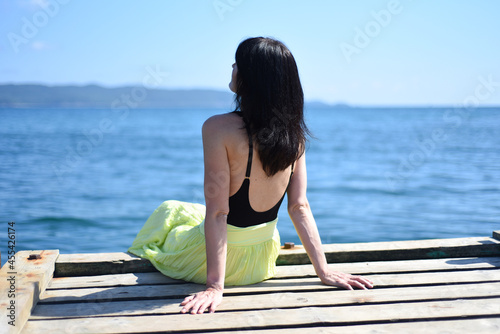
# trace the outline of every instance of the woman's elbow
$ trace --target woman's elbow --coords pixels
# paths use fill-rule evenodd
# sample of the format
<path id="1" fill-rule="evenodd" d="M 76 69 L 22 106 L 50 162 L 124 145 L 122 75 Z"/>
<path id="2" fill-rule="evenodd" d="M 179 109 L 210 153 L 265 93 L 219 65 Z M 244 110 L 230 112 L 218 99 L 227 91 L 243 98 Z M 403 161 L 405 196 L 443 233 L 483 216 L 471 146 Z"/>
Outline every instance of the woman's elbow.
<path id="1" fill-rule="evenodd" d="M 208 207 L 207 206 L 205 219 L 225 220 L 226 220 L 229 213 L 229 208 L 222 207 L 218 208 L 210 208 Z"/>
<path id="2" fill-rule="evenodd" d="M 306 213 L 311 210 L 310 209 L 309 203 L 307 199 L 302 199 L 304 200 L 295 201 L 291 203 L 288 204 L 288 214 L 292 216 L 298 214 L 302 214 Z"/>

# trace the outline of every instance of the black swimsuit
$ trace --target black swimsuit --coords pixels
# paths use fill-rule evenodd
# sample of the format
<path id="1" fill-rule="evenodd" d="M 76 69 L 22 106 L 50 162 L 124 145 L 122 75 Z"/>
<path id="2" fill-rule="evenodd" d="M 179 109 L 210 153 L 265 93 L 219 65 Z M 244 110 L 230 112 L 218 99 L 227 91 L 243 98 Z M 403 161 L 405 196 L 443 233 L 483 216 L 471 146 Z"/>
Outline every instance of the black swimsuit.
<path id="1" fill-rule="evenodd" d="M 229 198 L 229 213 L 227 217 L 227 223 L 239 227 L 245 227 L 257 225 L 275 220 L 277 218 L 279 209 L 286 193 L 286 191 L 276 205 L 269 210 L 262 212 L 254 211 L 250 204 L 249 197 L 250 176 L 253 154 L 253 141 L 249 130 L 247 127 L 247 131 L 249 138 L 249 153 L 245 178 L 239 190 Z M 290 176 L 289 183 L 293 174 L 293 163 Z"/>

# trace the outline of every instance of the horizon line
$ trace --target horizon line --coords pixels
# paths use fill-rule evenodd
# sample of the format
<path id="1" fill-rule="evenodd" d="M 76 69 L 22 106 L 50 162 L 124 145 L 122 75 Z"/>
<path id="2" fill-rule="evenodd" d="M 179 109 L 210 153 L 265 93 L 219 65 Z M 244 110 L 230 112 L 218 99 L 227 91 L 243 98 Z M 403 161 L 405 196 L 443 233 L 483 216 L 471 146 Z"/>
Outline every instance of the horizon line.
<path id="1" fill-rule="evenodd" d="M 325 110 L 329 107 L 340 108 L 344 107 L 353 109 L 358 108 L 375 108 L 379 109 L 386 108 L 425 108 L 430 109 L 434 108 L 438 109 L 449 108 L 464 108 L 469 109 L 492 108 L 500 108 L 500 104 L 486 104 L 475 106 L 467 106 L 454 103 L 424 104 L 409 103 L 405 104 L 375 104 L 351 103 L 339 101 L 337 102 L 326 102 L 320 99 L 309 99 L 304 100 L 304 104 L 323 104 Z M 0 82 L 0 86 L 21 86 L 25 85 L 44 86 L 49 88 L 66 87 L 84 87 L 93 86 L 105 89 L 111 89 L 128 88 L 140 86 L 142 84 L 134 84 L 110 85 L 110 86 L 98 83 L 88 83 L 84 84 L 80 83 L 64 84 L 55 84 L 31 82 L 22 83 L 12 82 Z M 154 87 L 156 88 L 148 88 L 152 90 L 169 91 L 210 91 L 222 93 L 233 94 L 231 91 L 220 88 L 208 87 Z M 14 107 L 14 109 L 20 109 L 25 107 Z M 74 107 L 75 109 L 79 107 Z"/>

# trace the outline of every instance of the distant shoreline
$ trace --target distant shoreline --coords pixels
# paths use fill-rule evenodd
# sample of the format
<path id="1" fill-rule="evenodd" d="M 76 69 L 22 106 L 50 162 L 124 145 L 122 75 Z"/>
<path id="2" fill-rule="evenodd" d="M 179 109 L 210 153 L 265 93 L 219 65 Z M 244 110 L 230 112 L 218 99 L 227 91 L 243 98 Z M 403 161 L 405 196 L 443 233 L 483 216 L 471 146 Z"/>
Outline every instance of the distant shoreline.
<path id="1" fill-rule="evenodd" d="M 75 86 L 50 86 L 34 84 L 9 84 L 0 86 L 0 108 L 25 109 L 42 108 L 65 109 L 110 109 L 131 108 L 154 109 L 188 109 L 197 108 L 218 109 L 231 108 L 234 104 L 234 94 L 228 91 L 224 91 L 205 89 L 149 89 L 139 86 L 128 86 L 113 88 L 107 88 L 97 85 Z M 309 101 L 306 105 L 311 108 L 330 108 L 335 107 L 350 108 L 342 104 L 332 105 L 317 101 Z"/>
<path id="2" fill-rule="evenodd" d="M 234 106 L 234 94 L 228 91 L 224 91 L 208 89 L 148 89 L 138 86 L 128 86 L 109 88 L 96 85 L 76 86 L 50 86 L 38 84 L 0 84 L 0 109 L 126 109 L 226 109 L 231 110 Z M 333 109 L 337 110 L 356 109 L 462 109 L 464 106 L 450 105 L 350 105 L 343 103 L 330 104 L 320 101 L 305 101 L 305 111 L 312 109 Z M 500 108 L 500 105 L 486 105 L 477 107 L 476 109 Z"/>

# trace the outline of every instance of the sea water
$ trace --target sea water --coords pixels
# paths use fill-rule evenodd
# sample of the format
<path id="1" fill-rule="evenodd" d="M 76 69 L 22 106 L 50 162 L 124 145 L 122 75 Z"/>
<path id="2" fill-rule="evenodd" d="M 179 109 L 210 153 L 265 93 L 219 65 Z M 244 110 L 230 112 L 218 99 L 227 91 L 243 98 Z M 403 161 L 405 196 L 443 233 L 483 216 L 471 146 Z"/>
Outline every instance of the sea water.
<path id="1" fill-rule="evenodd" d="M 16 250 L 35 249 L 59 249 L 61 253 L 112 252 L 126 251 L 147 218 L 162 201 L 170 199 L 203 203 L 203 161 L 201 126 L 207 118 L 227 110 L 128 110 L 117 112 L 107 110 L 21 109 L 0 109 L 0 248 L 3 264 L 7 258 L 8 222 L 15 221 Z M 306 155 L 308 172 L 308 197 L 323 243 L 341 243 L 480 236 L 489 236 L 493 230 L 500 230 L 500 109 L 408 108 L 332 108 L 306 110 L 306 120 L 314 137 L 309 141 Z M 278 227 L 283 241 L 300 242 L 287 212 L 285 200 L 280 211 Z"/>

